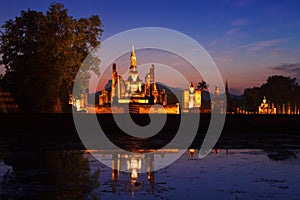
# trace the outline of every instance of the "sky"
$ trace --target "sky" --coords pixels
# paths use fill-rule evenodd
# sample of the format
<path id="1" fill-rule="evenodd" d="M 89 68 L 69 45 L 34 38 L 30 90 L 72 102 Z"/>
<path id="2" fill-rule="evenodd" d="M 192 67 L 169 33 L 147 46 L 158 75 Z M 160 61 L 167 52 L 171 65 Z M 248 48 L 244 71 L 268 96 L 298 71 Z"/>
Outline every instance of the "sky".
<path id="1" fill-rule="evenodd" d="M 269 76 L 277 74 L 294 77 L 300 81 L 300 1 L 242 0 L 236 1 L 226 0 L 204 1 L 161 1 L 157 0 L 147 1 L 127 1 L 89 0 L 87 1 L 61 1 L 69 10 L 69 14 L 77 18 L 93 15 L 99 15 L 103 25 L 104 32 L 101 39 L 102 41 L 120 32 L 139 27 L 162 27 L 172 29 L 183 33 L 192 38 L 205 48 L 218 67 L 224 80 L 228 80 L 231 93 L 241 94 L 245 88 L 262 85 Z M 2 1 L 0 9 L 0 22 L 1 26 L 6 20 L 19 15 L 21 10 L 34 9 L 32 10 L 46 11 L 52 1 L 18 1 Z M 165 59 L 171 58 L 165 55 Z M 185 87 L 179 84 L 178 87 Z"/>

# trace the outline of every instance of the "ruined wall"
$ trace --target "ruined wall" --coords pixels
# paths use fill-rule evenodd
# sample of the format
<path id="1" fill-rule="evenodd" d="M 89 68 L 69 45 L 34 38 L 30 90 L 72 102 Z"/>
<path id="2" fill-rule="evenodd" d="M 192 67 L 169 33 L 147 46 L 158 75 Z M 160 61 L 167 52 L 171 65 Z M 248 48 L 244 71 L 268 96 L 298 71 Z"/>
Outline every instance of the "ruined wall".
<path id="1" fill-rule="evenodd" d="M 105 105 L 101 106 L 94 106 L 96 107 L 89 106 L 88 109 L 88 113 L 100 113 L 98 114 L 112 113 L 112 109 L 114 112 L 115 113 L 124 113 L 124 107 L 112 107 L 108 105 Z"/>
<path id="2" fill-rule="evenodd" d="M 152 106 L 150 105 L 139 107 L 139 113 L 142 114 L 148 114 L 150 111 L 151 109 L 151 113 L 160 114 L 166 113 L 169 114 L 180 114 L 179 105 L 177 104 L 173 105 L 159 106 L 154 106 L 150 107 Z"/>
<path id="3" fill-rule="evenodd" d="M 132 113 L 149 114 L 149 113 L 151 109 L 151 113 L 161 114 L 165 113 L 170 114 L 178 114 L 180 113 L 180 109 L 178 104 L 174 104 L 176 105 L 159 106 L 153 105 L 155 106 L 149 105 L 136 105 L 130 106 L 126 105 L 114 106 L 112 107 L 109 105 L 96 106 L 94 107 L 92 106 L 88 107 L 88 113 L 97 113 L 99 114 L 112 113 L 112 111 L 115 113 L 124 113 L 129 111 Z"/>

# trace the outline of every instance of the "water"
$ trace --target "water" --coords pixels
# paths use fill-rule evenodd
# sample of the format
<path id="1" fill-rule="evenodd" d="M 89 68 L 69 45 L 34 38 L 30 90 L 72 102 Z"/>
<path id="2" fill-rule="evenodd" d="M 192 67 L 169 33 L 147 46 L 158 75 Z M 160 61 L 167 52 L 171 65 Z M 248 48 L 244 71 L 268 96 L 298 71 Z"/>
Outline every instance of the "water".
<path id="1" fill-rule="evenodd" d="M 300 150 L 290 150 L 286 149 L 276 150 L 221 149 L 213 150 L 205 159 L 198 159 L 197 155 L 187 151 L 176 161 L 167 167 L 150 173 L 139 173 L 138 165 L 135 165 L 135 169 L 131 169 L 129 159 L 122 155 L 115 157 L 107 151 L 99 151 L 98 155 L 109 160 L 116 158 L 115 163 L 120 169 L 127 168 L 131 173 L 111 169 L 98 161 L 88 151 L 12 151 L 0 150 L 0 199 L 300 199 L 300 173 L 299 169 L 300 163 Z M 153 162 L 162 162 L 163 158 L 180 151 L 172 148 L 169 152 L 159 153 L 153 157 Z M 140 167 L 147 167 L 144 161 Z"/>

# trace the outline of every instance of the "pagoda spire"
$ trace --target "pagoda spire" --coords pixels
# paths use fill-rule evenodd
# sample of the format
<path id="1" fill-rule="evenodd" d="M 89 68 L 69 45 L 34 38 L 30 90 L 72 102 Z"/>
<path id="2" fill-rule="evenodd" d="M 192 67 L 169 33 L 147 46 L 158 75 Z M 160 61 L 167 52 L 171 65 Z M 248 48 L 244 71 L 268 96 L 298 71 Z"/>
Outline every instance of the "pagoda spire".
<path id="1" fill-rule="evenodd" d="M 134 45 L 133 43 L 132 45 L 131 56 L 135 56 Z"/>
<path id="2" fill-rule="evenodd" d="M 226 79 L 225 92 L 228 93 L 229 93 L 228 86 L 228 80 Z"/>
<path id="3" fill-rule="evenodd" d="M 136 68 L 136 57 L 134 49 L 134 45 L 132 45 L 132 49 L 130 59 L 130 68 Z"/>
<path id="4" fill-rule="evenodd" d="M 232 111 L 232 103 L 230 97 L 230 95 L 228 87 L 228 81 L 226 78 L 225 93 L 227 105 L 227 113 L 231 113 Z"/>

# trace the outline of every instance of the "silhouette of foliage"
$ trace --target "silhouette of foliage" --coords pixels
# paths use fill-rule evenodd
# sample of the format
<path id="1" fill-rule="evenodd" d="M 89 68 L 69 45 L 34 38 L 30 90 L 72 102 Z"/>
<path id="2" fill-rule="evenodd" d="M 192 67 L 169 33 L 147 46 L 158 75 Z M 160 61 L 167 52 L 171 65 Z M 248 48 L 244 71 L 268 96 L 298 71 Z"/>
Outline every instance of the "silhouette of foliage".
<path id="1" fill-rule="evenodd" d="M 252 111 L 256 111 L 264 96 L 265 96 L 267 100 L 275 105 L 282 106 L 284 103 L 285 105 L 289 103 L 292 107 L 296 105 L 298 108 L 297 102 L 299 102 L 300 96 L 300 87 L 297 82 L 296 78 L 292 78 L 279 75 L 275 75 L 268 77 L 266 82 L 259 87 L 248 88 L 244 90 L 244 95 L 243 93 L 244 101 L 244 105 L 247 110 Z"/>
<path id="2" fill-rule="evenodd" d="M 92 171 L 90 167 L 90 162 L 87 156 L 79 151 L 53 150 L 55 151 L 35 151 L 31 152 L 25 151 L 13 151 L 8 154 L 3 156 L 3 160 L 5 164 L 12 166 L 13 170 L 7 171 L 0 182 L 1 187 L 0 199 L 51 199 L 55 200 L 62 199 L 98 199 L 96 191 L 99 186 L 100 169 Z"/>
<path id="3" fill-rule="evenodd" d="M 86 66 L 80 67 L 89 52 L 100 43 L 100 37 L 102 33 L 102 24 L 98 16 L 92 16 L 88 18 L 75 19 L 68 15 L 68 11 L 61 3 L 52 3 L 46 13 L 31 10 L 21 11 L 20 16 L 6 21 L 2 27 L 0 43 L 1 45 L 0 53 L 2 56 L 2 63 L 6 69 L 6 73 L 4 78 L 7 89 L 11 90 L 17 102 L 22 110 L 26 112 L 61 112 L 68 102 L 68 98 L 74 84 L 74 80 L 79 69 L 80 68 L 82 77 L 85 81 L 80 84 L 76 95 L 80 95 L 90 75 L 90 70 L 99 75 L 98 64 L 100 61 L 95 57 L 91 57 L 92 63 Z"/>

